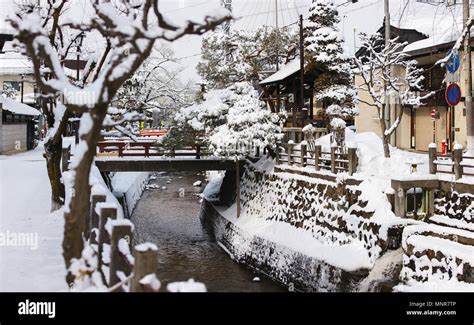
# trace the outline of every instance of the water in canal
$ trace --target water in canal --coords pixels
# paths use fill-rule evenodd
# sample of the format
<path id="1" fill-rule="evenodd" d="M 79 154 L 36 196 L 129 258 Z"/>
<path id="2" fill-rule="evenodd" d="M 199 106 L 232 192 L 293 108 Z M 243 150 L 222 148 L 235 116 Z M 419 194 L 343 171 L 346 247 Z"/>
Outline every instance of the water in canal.
<path id="1" fill-rule="evenodd" d="M 209 292 L 270 292 L 287 291 L 284 287 L 234 261 L 214 242 L 204 232 L 199 218 L 200 204 L 199 194 L 204 188 L 205 175 L 192 172 L 180 172 L 178 173 L 164 173 L 156 175 L 156 179 L 150 180 L 150 184 L 155 184 L 157 188 L 145 190 L 132 216 L 132 220 L 135 225 L 134 243 L 152 242 L 158 245 L 158 277 L 164 286 L 171 282 L 185 281 L 191 278 L 206 285 Z M 202 187 L 192 186 L 198 180 L 204 182 Z M 260 278 L 260 282 L 253 282 L 255 276 Z M 179 193 L 184 189 L 184 196 Z"/>

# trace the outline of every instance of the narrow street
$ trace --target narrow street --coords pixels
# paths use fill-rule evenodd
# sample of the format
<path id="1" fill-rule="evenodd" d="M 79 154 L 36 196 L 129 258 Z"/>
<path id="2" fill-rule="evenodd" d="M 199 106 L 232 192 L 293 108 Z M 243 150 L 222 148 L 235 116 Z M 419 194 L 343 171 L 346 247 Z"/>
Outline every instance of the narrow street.
<path id="1" fill-rule="evenodd" d="M 200 199 L 199 194 L 204 187 L 204 176 L 191 172 L 160 174 L 156 180 L 151 180 L 149 184 L 156 184 L 158 189 L 146 189 L 133 214 L 132 220 L 135 225 L 134 244 L 149 242 L 157 244 L 159 260 L 157 274 L 161 282 L 165 285 L 171 282 L 185 281 L 192 277 L 197 281 L 205 283 L 208 291 L 221 292 L 271 292 L 286 291 L 286 289 L 265 277 L 233 261 L 215 242 L 211 242 L 209 238 L 203 231 L 199 217 L 200 205 Z M 192 184 L 199 180 L 203 182 L 203 187 L 197 187 Z M 184 189 L 184 197 L 179 197 L 180 189 Z M 260 278 L 260 282 L 252 281 L 255 276 Z"/>

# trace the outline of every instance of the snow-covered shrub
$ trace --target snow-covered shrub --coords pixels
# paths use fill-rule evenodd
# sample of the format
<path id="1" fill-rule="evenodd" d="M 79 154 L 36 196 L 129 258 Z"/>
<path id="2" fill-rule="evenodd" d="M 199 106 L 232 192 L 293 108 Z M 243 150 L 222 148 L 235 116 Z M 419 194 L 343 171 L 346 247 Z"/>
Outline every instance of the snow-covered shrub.
<path id="1" fill-rule="evenodd" d="M 195 131 L 204 133 L 204 141 L 215 155 L 236 158 L 242 158 L 252 153 L 254 147 L 274 149 L 281 136 L 280 117 L 276 114 L 272 113 L 265 108 L 264 104 L 259 98 L 258 93 L 249 82 L 240 82 L 228 88 L 212 90 L 205 94 L 205 99 L 202 103 L 181 109 L 174 118 L 180 126 L 184 128 L 188 127 Z"/>

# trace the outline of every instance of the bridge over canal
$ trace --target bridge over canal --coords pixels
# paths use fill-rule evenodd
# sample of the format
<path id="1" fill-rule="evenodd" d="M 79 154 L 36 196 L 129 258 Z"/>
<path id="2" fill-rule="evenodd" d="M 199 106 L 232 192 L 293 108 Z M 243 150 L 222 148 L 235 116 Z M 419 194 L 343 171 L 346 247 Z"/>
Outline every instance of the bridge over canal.
<path id="1" fill-rule="evenodd" d="M 244 162 L 242 160 L 238 163 L 232 159 L 226 159 L 210 156 L 209 153 L 202 151 L 200 146 L 173 148 L 167 152 L 154 148 L 155 142 L 151 140 L 132 141 L 116 140 L 106 140 L 98 143 L 98 151 L 96 161 L 97 166 L 101 172 L 143 172 L 166 171 L 174 172 L 185 171 L 204 171 L 217 170 L 236 171 L 241 168 Z"/>

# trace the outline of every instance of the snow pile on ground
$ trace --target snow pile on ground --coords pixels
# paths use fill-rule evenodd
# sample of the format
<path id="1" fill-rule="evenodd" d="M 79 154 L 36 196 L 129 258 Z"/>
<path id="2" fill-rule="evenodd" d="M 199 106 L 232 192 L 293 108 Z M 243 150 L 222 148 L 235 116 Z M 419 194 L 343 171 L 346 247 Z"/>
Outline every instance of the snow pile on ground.
<path id="1" fill-rule="evenodd" d="M 346 142 L 348 147 L 357 147 L 358 165 L 357 173 L 353 177 L 363 179 L 369 176 L 381 179 L 389 180 L 395 176 L 410 175 L 410 167 L 412 163 L 418 163 L 417 172 L 421 174 L 428 174 L 428 155 L 412 152 L 405 151 L 394 147 L 390 147 L 391 157 L 387 159 L 384 157 L 383 144 L 382 140 L 373 132 L 356 133 L 346 127 Z M 322 146 L 323 151 L 329 152 L 331 144 L 330 139 L 331 135 L 325 135 L 314 142 Z"/>

